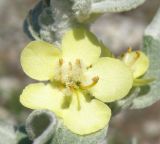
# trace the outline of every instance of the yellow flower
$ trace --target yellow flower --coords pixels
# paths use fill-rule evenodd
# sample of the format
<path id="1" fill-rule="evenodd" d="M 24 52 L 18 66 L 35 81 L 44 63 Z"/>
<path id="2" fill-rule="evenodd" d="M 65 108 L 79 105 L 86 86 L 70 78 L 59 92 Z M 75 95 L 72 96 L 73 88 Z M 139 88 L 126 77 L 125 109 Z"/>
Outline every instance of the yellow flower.
<path id="1" fill-rule="evenodd" d="M 74 133 L 82 135 L 92 133 L 97 131 L 105 127 L 108 123 L 110 119 L 111 115 L 111 109 L 103 102 L 112 102 L 120 99 L 127 95 L 132 86 L 133 80 L 133 76 L 131 71 L 124 63 L 117 59 L 106 57 L 100 57 L 101 52 L 101 48 L 99 43 L 95 37 L 89 32 L 82 29 L 72 29 L 65 34 L 62 40 L 61 51 L 53 45 L 43 41 L 34 41 L 28 44 L 24 49 L 21 55 L 21 64 L 24 71 L 27 75 L 36 80 L 47 81 L 46 84 L 42 83 L 37 83 L 28 85 L 23 91 L 20 97 L 20 102 L 25 106 L 32 109 L 47 109 L 52 111 L 59 117 L 63 120 L 64 125 Z"/>

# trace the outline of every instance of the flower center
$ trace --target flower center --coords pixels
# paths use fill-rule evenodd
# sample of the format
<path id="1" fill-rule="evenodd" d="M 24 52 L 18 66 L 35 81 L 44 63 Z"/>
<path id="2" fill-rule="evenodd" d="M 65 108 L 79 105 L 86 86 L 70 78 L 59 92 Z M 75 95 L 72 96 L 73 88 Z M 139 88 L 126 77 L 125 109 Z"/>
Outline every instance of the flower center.
<path id="1" fill-rule="evenodd" d="M 84 71 L 91 67 L 85 67 L 80 60 L 81 59 L 76 59 L 75 61 L 71 62 L 67 62 L 62 59 L 59 59 L 56 64 L 55 70 L 54 81 L 58 82 L 60 84 L 65 95 L 72 95 L 72 92 L 78 89 L 86 90 L 94 86 L 95 86 L 99 79 L 99 77 L 97 76 L 93 77 L 91 83 L 87 85 L 83 85 L 82 82 L 85 78 L 84 73 Z"/>

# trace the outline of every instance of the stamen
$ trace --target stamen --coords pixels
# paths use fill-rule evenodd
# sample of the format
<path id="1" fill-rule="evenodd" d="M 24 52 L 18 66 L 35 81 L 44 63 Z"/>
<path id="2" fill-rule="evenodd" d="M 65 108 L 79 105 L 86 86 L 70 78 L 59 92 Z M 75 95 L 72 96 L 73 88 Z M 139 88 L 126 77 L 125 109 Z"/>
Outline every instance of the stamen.
<path id="1" fill-rule="evenodd" d="M 81 81 L 82 77 L 82 72 L 83 74 L 81 62 L 79 59 L 76 59 L 76 61 L 74 63 L 72 71 L 72 79 L 74 82 Z"/>
<path id="2" fill-rule="evenodd" d="M 85 86 L 81 84 L 80 87 L 80 88 L 84 89 L 88 89 L 96 85 L 99 79 L 99 77 L 97 76 L 92 78 L 92 83 L 88 85 Z"/>
<path id="3" fill-rule="evenodd" d="M 62 66 L 64 62 L 62 58 L 60 59 L 59 60 L 59 65 Z"/>
<path id="4" fill-rule="evenodd" d="M 132 52 L 132 48 L 130 46 L 127 51 L 128 51 L 128 53 Z"/>
<path id="5" fill-rule="evenodd" d="M 92 68 L 92 64 L 88 66 L 87 69 L 88 69 Z"/>
<path id="6" fill-rule="evenodd" d="M 76 63 L 81 69 L 81 64 L 80 59 L 76 59 Z"/>
<path id="7" fill-rule="evenodd" d="M 133 51 L 132 53 L 132 49 L 133 48 L 129 47 L 127 52 L 123 54 L 122 59 L 128 66 L 132 67 L 132 64 L 133 66 L 138 59 L 139 59 L 140 55 L 139 51 Z"/>
<path id="8" fill-rule="evenodd" d="M 59 59 L 56 64 L 55 67 L 54 71 L 55 77 L 54 75 L 54 80 L 59 81 L 61 81 L 62 77 L 62 66 L 64 62 L 63 59 Z"/>
<path id="9" fill-rule="evenodd" d="M 130 61 L 129 67 L 130 66 L 134 65 L 136 61 L 137 61 L 140 56 L 140 53 L 137 51 L 136 51 L 133 59 L 131 63 Z"/>
<path id="10" fill-rule="evenodd" d="M 137 50 L 136 52 L 136 58 L 137 60 L 140 56 L 140 54 Z"/>
<path id="11" fill-rule="evenodd" d="M 72 71 L 72 64 L 73 63 L 69 62 L 69 70 Z"/>
<path id="12" fill-rule="evenodd" d="M 72 90 L 72 93 L 74 89 L 74 85 L 73 84 L 69 84 L 68 86 L 71 92 Z"/>

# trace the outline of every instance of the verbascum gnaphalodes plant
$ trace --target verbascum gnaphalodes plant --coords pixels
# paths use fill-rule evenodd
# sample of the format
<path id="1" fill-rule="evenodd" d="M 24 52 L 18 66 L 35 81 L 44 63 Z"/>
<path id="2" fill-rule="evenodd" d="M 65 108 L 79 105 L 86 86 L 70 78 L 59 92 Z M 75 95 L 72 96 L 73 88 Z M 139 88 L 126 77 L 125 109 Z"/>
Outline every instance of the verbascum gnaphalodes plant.
<path id="1" fill-rule="evenodd" d="M 77 134 L 83 135 L 92 133 L 104 128 L 104 127 L 108 125 L 111 115 L 111 111 L 106 103 L 113 102 L 126 96 L 132 87 L 133 83 L 133 72 L 125 63 L 118 59 L 109 57 L 100 57 L 101 53 L 101 45 L 95 37 L 89 32 L 81 28 L 77 28 L 67 31 L 62 39 L 61 49 L 56 48 L 56 46 L 43 41 L 32 41 L 23 49 L 21 56 L 21 64 L 24 71 L 27 75 L 36 80 L 45 81 L 45 83 L 42 82 L 30 84 L 24 89 L 20 97 L 20 102 L 26 107 L 33 109 L 47 109 L 53 111 L 59 118 L 63 120 L 64 125 L 73 132 Z"/>

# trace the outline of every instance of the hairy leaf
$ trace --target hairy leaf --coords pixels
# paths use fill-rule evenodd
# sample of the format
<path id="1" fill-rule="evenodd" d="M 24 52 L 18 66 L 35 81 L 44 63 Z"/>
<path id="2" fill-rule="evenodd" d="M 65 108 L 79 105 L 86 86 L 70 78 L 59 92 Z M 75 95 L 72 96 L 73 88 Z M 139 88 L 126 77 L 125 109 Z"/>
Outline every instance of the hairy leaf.
<path id="1" fill-rule="evenodd" d="M 133 100 L 132 107 L 130 108 L 135 109 L 144 108 L 149 106 L 160 100 L 160 8 L 157 14 L 150 25 L 148 27 L 145 32 L 144 41 L 144 49 L 143 47 L 144 52 L 148 55 L 150 62 L 150 66 L 148 71 L 146 75 L 145 74 L 145 78 L 151 78 L 155 79 L 155 81 L 145 86 L 141 87 L 141 90 L 138 97 Z"/>
<path id="2" fill-rule="evenodd" d="M 32 139 L 34 144 L 44 144 L 48 142 L 52 137 L 56 130 L 57 120 L 54 114 L 54 113 L 51 112 L 46 110 L 36 110 L 31 113 L 27 119 L 26 124 L 26 130 L 30 139 Z"/>
<path id="3" fill-rule="evenodd" d="M 32 139 L 34 144 L 45 144 L 43 143 L 50 144 L 103 144 L 101 143 L 106 144 L 107 127 L 95 133 L 89 135 L 81 136 L 73 133 L 64 126 L 61 120 L 58 120 L 58 118 L 55 122 L 55 117 L 53 113 L 53 112 L 46 111 L 40 110 L 36 110 L 31 114 L 27 120 L 26 127 L 26 129 L 30 138 Z"/>
<path id="4" fill-rule="evenodd" d="M 60 121 L 56 132 L 52 140 L 52 143 L 50 144 L 101 144 L 101 142 L 105 142 L 103 143 L 105 144 L 106 140 L 107 128 L 105 128 L 102 130 L 93 134 L 92 134 L 85 136 L 80 136 L 75 134 L 70 131 L 65 127 L 63 125 Z"/>
<path id="5" fill-rule="evenodd" d="M 0 144 L 16 144 L 16 140 L 15 127 L 12 125 L 8 123 L 1 121 L 0 122 Z"/>

